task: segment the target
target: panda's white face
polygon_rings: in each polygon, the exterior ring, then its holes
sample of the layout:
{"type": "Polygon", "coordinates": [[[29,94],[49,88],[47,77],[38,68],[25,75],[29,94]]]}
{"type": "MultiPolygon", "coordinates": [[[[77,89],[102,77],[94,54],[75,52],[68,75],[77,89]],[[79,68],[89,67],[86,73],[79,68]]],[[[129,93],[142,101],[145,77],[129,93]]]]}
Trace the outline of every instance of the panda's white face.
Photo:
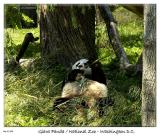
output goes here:
{"type": "Polygon", "coordinates": [[[91,68],[89,66],[88,61],[90,60],[86,59],[81,59],[75,63],[72,67],[72,70],[77,69],[83,70],[85,75],[91,75],[91,68]]]}

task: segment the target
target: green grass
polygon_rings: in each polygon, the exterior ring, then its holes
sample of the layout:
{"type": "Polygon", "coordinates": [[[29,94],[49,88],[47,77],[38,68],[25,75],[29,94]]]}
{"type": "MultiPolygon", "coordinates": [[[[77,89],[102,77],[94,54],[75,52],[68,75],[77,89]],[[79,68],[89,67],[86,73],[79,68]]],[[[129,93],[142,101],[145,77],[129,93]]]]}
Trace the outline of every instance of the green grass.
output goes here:
{"type": "MultiPolygon", "coordinates": [[[[141,78],[125,75],[125,73],[119,70],[117,66],[117,63],[114,52],[109,44],[105,31],[105,26],[102,21],[98,27],[97,25],[96,32],[96,45],[100,47],[99,52],[99,57],[101,58],[106,57],[101,60],[106,75],[108,80],[108,84],[109,94],[114,101],[114,105],[109,107],[105,109],[105,115],[102,117],[98,117],[92,118],[92,114],[94,115],[96,109],[87,110],[86,108],[83,115],[79,112],[76,111],[76,103],[79,99],[74,100],[70,102],[71,104],[69,107],[64,105],[64,112],[61,112],[52,108],[53,102],[54,99],[61,95],[61,85],[55,86],[61,81],[62,81],[66,73],[66,71],[62,66],[53,64],[49,65],[40,59],[40,47],[39,41],[30,45],[25,54],[24,58],[35,58],[35,62],[33,66],[29,68],[18,67],[14,68],[7,64],[6,62],[5,67],[4,79],[5,81],[4,89],[5,93],[5,100],[4,104],[5,108],[5,120],[4,125],[7,126],[141,126],[141,78]]],[[[143,45],[143,22],[134,14],[127,12],[127,15],[125,10],[121,8],[115,11],[114,14],[118,22],[118,28],[120,35],[121,41],[124,48],[131,63],[135,63],[141,53],[143,45]]],[[[19,49],[23,40],[24,36],[27,32],[32,32],[35,36],[39,36],[39,29],[38,28],[34,29],[28,29],[16,30],[8,29],[4,31],[8,33],[8,38],[5,38],[5,59],[8,60],[13,56],[15,56],[19,49]]]]}
{"type": "Polygon", "coordinates": [[[52,104],[54,97],[60,95],[61,90],[59,86],[55,87],[56,84],[60,82],[63,78],[65,71],[61,66],[48,66],[44,64],[42,65],[41,60],[37,61],[34,68],[30,69],[23,69],[19,68],[11,70],[11,69],[6,72],[5,73],[5,126],[48,126],[53,121],[52,112],[52,104]]]}

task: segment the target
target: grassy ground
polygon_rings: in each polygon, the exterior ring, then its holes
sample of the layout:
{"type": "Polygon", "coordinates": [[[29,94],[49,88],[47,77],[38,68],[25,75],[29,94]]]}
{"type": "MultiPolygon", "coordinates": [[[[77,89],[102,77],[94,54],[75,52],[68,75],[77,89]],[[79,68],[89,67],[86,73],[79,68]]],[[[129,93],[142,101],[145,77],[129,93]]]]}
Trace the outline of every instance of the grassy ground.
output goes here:
{"type": "MultiPolygon", "coordinates": [[[[141,126],[141,113],[140,115],[141,108],[141,79],[138,77],[131,77],[126,75],[122,72],[116,67],[116,62],[114,53],[107,41],[108,41],[105,34],[105,26],[103,22],[96,28],[96,34],[99,33],[97,36],[96,43],[101,47],[99,50],[99,57],[106,57],[101,61],[108,80],[108,84],[109,94],[114,100],[114,105],[109,107],[105,109],[105,115],[101,117],[90,118],[91,114],[94,114],[94,110],[89,111],[87,110],[85,111],[85,115],[80,115],[76,110],[74,105],[66,109],[64,113],[57,110],[53,111],[52,104],[53,106],[53,100],[61,94],[61,86],[56,86],[63,78],[66,73],[65,69],[59,65],[47,65],[40,57],[40,48],[39,41],[35,43],[30,45],[24,57],[25,58],[36,58],[34,65],[30,68],[12,67],[7,64],[10,58],[16,54],[23,40],[25,33],[32,32],[35,36],[39,36],[39,32],[38,28],[34,29],[29,29],[15,30],[9,29],[5,30],[8,37],[5,41],[6,42],[5,47],[5,58],[6,60],[4,77],[5,83],[4,87],[5,95],[5,111],[5,123],[4,121],[5,126],[141,126]]],[[[121,8],[113,12],[118,22],[118,29],[121,37],[121,41],[124,48],[131,63],[135,63],[141,53],[143,44],[143,22],[136,15],[127,12],[121,8]]],[[[75,102],[73,99],[73,103],[75,102]]]]}

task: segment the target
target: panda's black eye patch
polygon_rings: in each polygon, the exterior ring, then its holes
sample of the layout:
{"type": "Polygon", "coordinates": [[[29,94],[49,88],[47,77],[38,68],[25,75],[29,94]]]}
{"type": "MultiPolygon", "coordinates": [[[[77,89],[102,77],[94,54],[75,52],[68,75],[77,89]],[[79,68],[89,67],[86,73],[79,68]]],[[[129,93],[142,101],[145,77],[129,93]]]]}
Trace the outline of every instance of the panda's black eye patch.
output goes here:
{"type": "Polygon", "coordinates": [[[88,63],[84,63],[84,65],[87,69],[88,66],[88,63]]]}
{"type": "Polygon", "coordinates": [[[80,62],[76,64],[76,67],[78,67],[80,63],[80,62]]]}

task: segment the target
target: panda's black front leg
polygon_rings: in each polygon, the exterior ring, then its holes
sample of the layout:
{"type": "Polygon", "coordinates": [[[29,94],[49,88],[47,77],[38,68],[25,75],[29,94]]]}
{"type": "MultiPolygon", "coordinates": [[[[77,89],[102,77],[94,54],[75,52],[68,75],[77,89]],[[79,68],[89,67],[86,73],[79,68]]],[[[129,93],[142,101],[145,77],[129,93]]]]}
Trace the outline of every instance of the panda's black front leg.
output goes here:
{"type": "Polygon", "coordinates": [[[104,107],[113,106],[114,102],[114,100],[109,97],[102,97],[104,98],[100,98],[98,101],[98,104],[99,116],[103,116],[105,111],[104,112],[104,107]]]}
{"type": "Polygon", "coordinates": [[[82,100],[81,105],[83,108],[89,108],[89,107],[86,101],[82,100]]]}
{"type": "Polygon", "coordinates": [[[67,82],[67,78],[66,76],[63,80],[61,88],[63,91],[63,88],[67,82]]]}
{"type": "Polygon", "coordinates": [[[100,98],[97,103],[99,114],[100,117],[104,115],[104,107],[106,106],[104,100],[104,98],[100,98]]]}

